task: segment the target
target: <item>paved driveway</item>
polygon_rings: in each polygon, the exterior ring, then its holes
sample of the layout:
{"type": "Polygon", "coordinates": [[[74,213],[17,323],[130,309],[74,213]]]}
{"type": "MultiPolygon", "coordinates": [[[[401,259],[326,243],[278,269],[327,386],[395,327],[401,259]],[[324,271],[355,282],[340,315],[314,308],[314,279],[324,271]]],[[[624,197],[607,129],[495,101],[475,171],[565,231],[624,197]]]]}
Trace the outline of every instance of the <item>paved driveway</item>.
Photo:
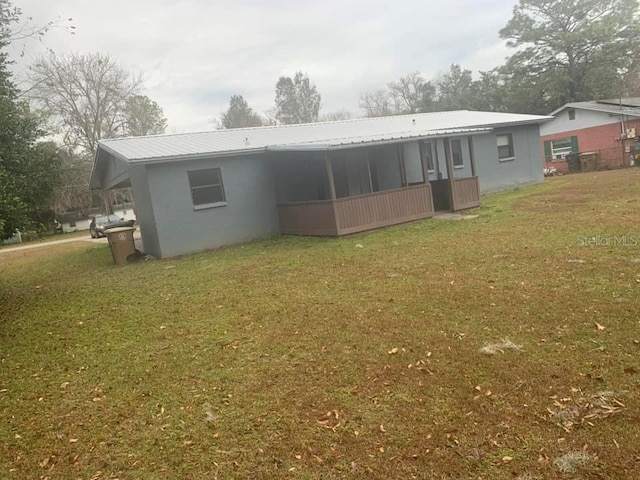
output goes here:
{"type": "MultiPolygon", "coordinates": [[[[87,230],[87,237],[77,237],[51,241],[45,241],[14,247],[0,249],[0,254],[32,249],[40,248],[74,242],[80,242],[101,243],[105,244],[108,243],[107,238],[91,239],[87,230]]],[[[134,241],[138,250],[142,251],[142,243],[140,233],[137,229],[134,233],[134,241]]]]}

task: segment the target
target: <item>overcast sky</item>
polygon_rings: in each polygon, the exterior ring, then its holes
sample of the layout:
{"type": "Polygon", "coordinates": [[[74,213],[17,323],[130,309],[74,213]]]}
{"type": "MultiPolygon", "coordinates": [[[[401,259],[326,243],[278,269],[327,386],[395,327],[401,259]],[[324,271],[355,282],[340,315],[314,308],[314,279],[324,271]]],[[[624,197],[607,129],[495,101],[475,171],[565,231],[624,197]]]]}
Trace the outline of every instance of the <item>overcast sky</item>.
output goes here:
{"type": "Polygon", "coordinates": [[[321,114],[343,109],[362,117],[357,101],[364,91],[379,88],[409,72],[418,71],[429,79],[445,73],[452,62],[474,71],[491,69],[501,64],[509,52],[497,34],[510,18],[515,0],[395,0],[113,0],[107,1],[67,0],[13,0],[14,5],[22,9],[25,17],[32,16],[35,24],[43,24],[50,20],[72,17],[76,35],[60,29],[51,30],[41,41],[27,43],[24,57],[17,59],[16,74],[24,71],[35,55],[50,48],[59,55],[69,52],[109,52],[124,68],[143,75],[146,94],[162,107],[169,123],[168,133],[208,130],[215,128],[211,121],[227,107],[231,95],[240,94],[260,113],[274,107],[275,83],[281,75],[293,76],[298,69],[306,72],[322,96],[321,114]]]}

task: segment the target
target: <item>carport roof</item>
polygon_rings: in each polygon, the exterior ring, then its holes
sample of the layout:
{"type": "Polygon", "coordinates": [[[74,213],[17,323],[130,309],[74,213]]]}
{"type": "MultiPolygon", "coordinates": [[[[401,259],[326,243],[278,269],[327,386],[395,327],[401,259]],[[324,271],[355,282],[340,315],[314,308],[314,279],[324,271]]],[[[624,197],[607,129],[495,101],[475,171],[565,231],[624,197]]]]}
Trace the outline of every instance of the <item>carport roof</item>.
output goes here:
{"type": "Polygon", "coordinates": [[[98,158],[102,150],[122,159],[133,163],[206,156],[223,156],[270,150],[292,150],[327,149],[402,139],[471,133],[501,126],[543,122],[550,117],[518,114],[468,111],[455,111],[348,120],[343,121],[222,130],[194,133],[108,139],[99,142],[98,158]]]}

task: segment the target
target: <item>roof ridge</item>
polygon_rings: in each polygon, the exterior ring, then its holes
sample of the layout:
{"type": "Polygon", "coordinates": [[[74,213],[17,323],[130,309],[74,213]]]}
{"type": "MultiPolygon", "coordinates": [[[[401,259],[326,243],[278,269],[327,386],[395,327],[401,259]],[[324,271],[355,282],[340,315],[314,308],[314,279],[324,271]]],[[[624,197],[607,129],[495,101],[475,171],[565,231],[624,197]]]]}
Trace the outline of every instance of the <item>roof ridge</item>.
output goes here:
{"type": "MultiPolygon", "coordinates": [[[[375,117],[362,117],[351,119],[316,122],[311,122],[296,124],[268,125],[227,129],[224,128],[218,129],[193,132],[168,133],[137,136],[129,136],[115,137],[99,140],[99,142],[116,142],[126,140],[147,138],[170,137],[174,137],[186,135],[196,135],[215,134],[232,131],[236,132],[245,131],[252,131],[274,129],[285,129],[296,128],[320,125],[327,125],[344,123],[373,122],[401,117],[423,117],[446,113],[453,114],[474,112],[470,110],[454,110],[445,112],[425,112],[390,115],[375,117]]],[[[485,113],[500,113],[498,112],[482,112],[485,113]]]]}

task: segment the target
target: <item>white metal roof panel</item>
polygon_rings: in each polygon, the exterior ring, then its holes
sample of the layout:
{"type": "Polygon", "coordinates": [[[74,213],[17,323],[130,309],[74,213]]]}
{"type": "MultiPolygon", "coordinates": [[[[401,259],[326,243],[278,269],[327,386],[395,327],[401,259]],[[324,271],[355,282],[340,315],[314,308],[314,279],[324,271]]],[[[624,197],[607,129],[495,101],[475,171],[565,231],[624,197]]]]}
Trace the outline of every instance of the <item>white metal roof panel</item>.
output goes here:
{"type": "Polygon", "coordinates": [[[387,140],[469,132],[476,128],[490,128],[516,124],[541,123],[551,117],[506,113],[465,111],[454,111],[349,120],[343,121],[293,125],[221,130],[196,133],[117,138],[100,141],[99,148],[131,162],[151,162],[160,160],[209,155],[227,155],[263,151],[267,149],[294,149],[298,146],[332,147],[357,144],[374,143],[387,140]]]}

